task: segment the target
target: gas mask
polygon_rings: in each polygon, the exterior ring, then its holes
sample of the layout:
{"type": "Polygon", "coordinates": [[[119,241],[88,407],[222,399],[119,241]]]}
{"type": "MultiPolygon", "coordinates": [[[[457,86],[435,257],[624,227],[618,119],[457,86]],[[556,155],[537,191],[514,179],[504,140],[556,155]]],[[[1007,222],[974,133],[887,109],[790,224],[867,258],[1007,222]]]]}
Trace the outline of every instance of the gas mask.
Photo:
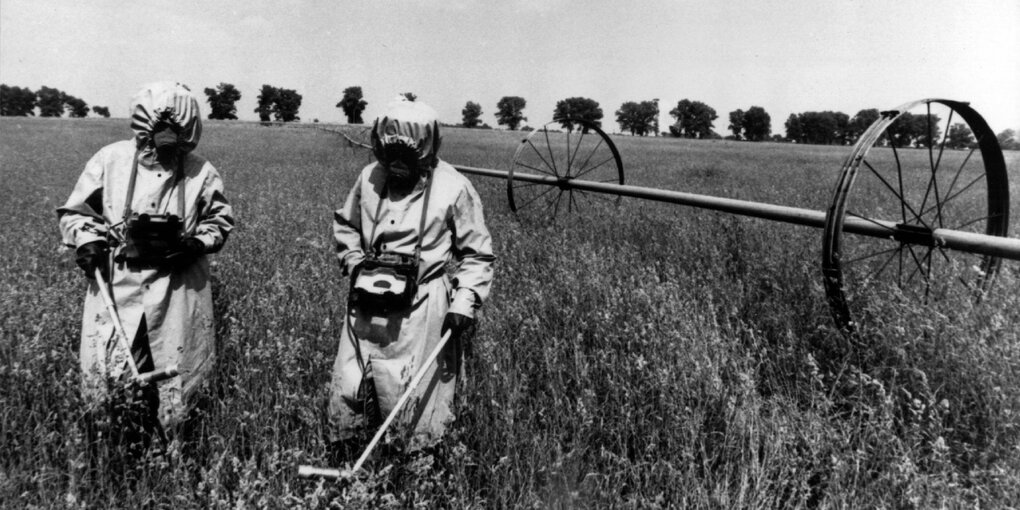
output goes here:
{"type": "Polygon", "coordinates": [[[180,142],[179,129],[173,125],[165,122],[160,122],[154,127],[151,138],[154,146],[157,160],[162,164],[166,165],[175,161],[178,155],[180,148],[180,142]]]}
{"type": "Polygon", "coordinates": [[[380,152],[380,161],[387,172],[387,182],[392,186],[399,189],[410,189],[418,182],[423,174],[425,165],[419,158],[418,151],[400,140],[382,146],[380,152]]]}
{"type": "Polygon", "coordinates": [[[402,97],[387,106],[387,112],[376,120],[372,129],[372,142],[373,152],[378,162],[387,171],[387,185],[398,189],[409,190],[438,163],[437,155],[441,140],[436,112],[430,107],[420,102],[411,102],[402,97]]]}

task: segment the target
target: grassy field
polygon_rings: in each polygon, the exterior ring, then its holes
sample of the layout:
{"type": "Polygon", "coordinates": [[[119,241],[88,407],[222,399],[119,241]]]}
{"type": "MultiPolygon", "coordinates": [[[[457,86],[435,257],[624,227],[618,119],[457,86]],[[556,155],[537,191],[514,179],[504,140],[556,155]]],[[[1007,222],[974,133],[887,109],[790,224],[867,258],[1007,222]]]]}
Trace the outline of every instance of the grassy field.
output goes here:
{"type": "MultiPolygon", "coordinates": [[[[331,216],[369,155],[346,148],[336,135],[315,130],[207,122],[199,151],[221,171],[239,224],[223,252],[213,257],[220,361],[202,436],[132,469],[130,481],[112,469],[99,474],[87,466],[112,467],[117,454],[85,445],[76,355],[84,281],[59,239],[54,209],[65,200],[86,161],[101,146],[130,136],[126,120],[4,119],[0,119],[1,216],[0,319],[0,503],[4,507],[53,508],[319,508],[440,507],[463,508],[993,508],[1015,506],[1020,499],[1020,311],[1015,263],[1010,263],[979,307],[960,294],[932,308],[909,301],[872,301],[864,311],[861,335],[851,340],[834,329],[819,276],[821,230],[629,199],[549,222],[513,218],[500,180],[471,177],[483,199],[498,258],[493,295],[484,310],[455,429],[441,453],[407,462],[380,459],[357,482],[343,487],[297,479],[296,465],[324,463],[322,406],[347,293],[332,252],[331,216]]],[[[825,210],[847,148],[616,137],[631,184],[825,210]]],[[[441,155],[454,164],[506,170],[520,134],[448,129],[441,155]]],[[[1014,152],[1006,157],[1014,173],[1020,160],[1014,152]]]]}

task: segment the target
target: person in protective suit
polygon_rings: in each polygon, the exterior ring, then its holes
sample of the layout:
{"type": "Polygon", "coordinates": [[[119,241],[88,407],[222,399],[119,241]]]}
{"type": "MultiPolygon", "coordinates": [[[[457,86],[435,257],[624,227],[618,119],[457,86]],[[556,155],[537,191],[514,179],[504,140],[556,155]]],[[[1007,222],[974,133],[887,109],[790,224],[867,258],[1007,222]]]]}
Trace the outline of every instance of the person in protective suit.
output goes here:
{"type": "Polygon", "coordinates": [[[479,197],[469,180],[437,156],[441,141],[436,112],[425,104],[398,98],[373,125],[372,140],[376,161],[363,169],[350,191],[342,208],[334,212],[333,230],[342,274],[352,278],[348,309],[329,388],[328,412],[331,456],[334,463],[350,459],[366,436],[371,435],[390,412],[446,329],[452,332],[450,341],[403,408],[388,435],[390,447],[412,451],[436,445],[454,418],[453,399],[462,361],[474,331],[477,310],[489,295],[495,260],[479,197]],[[371,291],[380,284],[390,291],[380,296],[371,291]]]}
{"type": "Polygon", "coordinates": [[[169,81],[146,85],[131,100],[133,139],[116,142],[102,148],[89,160],[66,203],[56,210],[64,244],[75,249],[75,260],[88,280],[80,341],[80,360],[85,398],[93,412],[102,409],[129,376],[124,350],[114,336],[114,327],[98,288],[105,283],[111,292],[118,315],[131,343],[131,353],[141,373],[177,364],[180,376],[142,388],[142,422],[150,436],[153,431],[163,434],[186,419],[215,363],[214,323],[208,254],[219,252],[235,224],[219,173],[207,160],[193,153],[202,133],[198,102],[186,86],[169,81]],[[104,283],[94,279],[97,267],[104,276],[104,283]]]}

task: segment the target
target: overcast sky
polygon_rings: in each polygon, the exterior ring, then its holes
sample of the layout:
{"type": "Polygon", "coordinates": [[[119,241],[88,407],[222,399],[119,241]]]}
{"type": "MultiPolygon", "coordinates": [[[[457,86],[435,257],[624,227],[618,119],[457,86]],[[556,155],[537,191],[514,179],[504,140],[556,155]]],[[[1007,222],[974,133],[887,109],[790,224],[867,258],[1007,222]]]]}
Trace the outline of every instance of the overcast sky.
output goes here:
{"type": "Polygon", "coordinates": [[[146,82],[177,79],[196,91],[208,113],[202,90],[222,82],[234,84],[242,93],[237,112],[242,119],[257,119],[253,111],[261,84],[294,89],[304,97],[299,116],[305,121],[339,122],[345,118],[335,106],[347,86],[360,85],[369,104],[364,117],[372,120],[396,94],[410,90],[437,109],[443,122],[460,123],[462,109],[469,99],[482,105],[484,121],[495,127],[496,102],[507,94],[525,97],[528,124],[538,126],[550,121],[556,101],[573,96],[591,97],[602,105],[607,128],[617,131],[614,113],[623,102],[659,99],[663,126],[673,122],[667,113],[683,98],[706,102],[719,113],[714,128],[725,135],[729,111],[761,105],[771,114],[774,133],[784,133],[783,123],[792,112],[833,109],[852,115],[864,108],[888,109],[912,100],[933,96],[970,101],[997,133],[1008,128],[1020,131],[1020,2],[1013,0],[946,0],[618,1],[503,0],[495,1],[298,1],[0,0],[0,82],[13,86],[58,88],[126,118],[130,96],[146,82]]]}

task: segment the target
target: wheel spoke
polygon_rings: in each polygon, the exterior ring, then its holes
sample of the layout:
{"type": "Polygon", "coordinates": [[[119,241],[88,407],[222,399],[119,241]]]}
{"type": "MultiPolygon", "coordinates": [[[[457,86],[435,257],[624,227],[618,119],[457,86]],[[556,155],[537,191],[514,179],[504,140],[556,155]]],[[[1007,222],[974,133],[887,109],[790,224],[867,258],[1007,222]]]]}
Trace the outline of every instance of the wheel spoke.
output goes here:
{"type": "Polygon", "coordinates": [[[566,136],[566,162],[565,175],[568,176],[570,175],[572,161],[571,157],[570,144],[571,146],[570,140],[572,129],[567,129],[566,136]]]}
{"type": "Polygon", "coordinates": [[[928,248],[927,252],[925,257],[927,266],[926,265],[925,282],[925,298],[924,302],[927,303],[930,292],[931,286],[931,271],[933,263],[932,260],[932,254],[935,248],[928,248]]]}
{"type": "Polygon", "coordinates": [[[542,132],[543,131],[545,138],[549,155],[552,162],[552,167],[557,176],[559,176],[557,167],[556,166],[555,157],[553,153],[552,146],[548,135],[549,133],[547,128],[543,128],[542,132]]]}
{"type": "Polygon", "coordinates": [[[866,221],[894,233],[897,229],[890,227],[870,218],[860,215],[851,211],[847,211],[846,214],[848,216],[852,216],[866,221]]]}
{"type": "Polygon", "coordinates": [[[549,163],[539,151],[537,147],[528,138],[525,142],[532,148],[535,153],[547,167],[553,171],[553,173],[549,174],[549,172],[543,172],[557,177],[558,177],[554,166],[549,163]]]}
{"type": "MultiPolygon", "coordinates": [[[[905,198],[892,187],[885,178],[881,176],[867,160],[861,160],[865,165],[882,183],[895,196],[899,199],[902,205],[909,209],[919,223],[923,223],[922,219],[907,202],[905,198]]],[[[905,213],[904,214],[904,222],[906,222],[905,213]]],[[[901,189],[902,187],[902,179],[901,181],[901,189]]]]}
{"type": "Polygon", "coordinates": [[[945,128],[939,150],[938,157],[933,167],[937,170],[940,166],[942,157],[944,152],[944,148],[948,138],[949,128],[951,125],[951,123],[954,111],[950,110],[945,128]]]}
{"type": "Polygon", "coordinates": [[[559,205],[563,193],[563,189],[559,189],[556,197],[553,202],[554,207],[553,214],[554,217],[558,215],[559,205]]]}
{"type": "MultiPolygon", "coordinates": [[[[929,110],[928,114],[929,132],[928,140],[929,150],[929,155],[931,175],[921,204],[920,209],[924,211],[928,199],[934,190],[935,208],[937,210],[936,223],[940,228],[944,226],[943,222],[941,204],[936,173],[937,169],[937,165],[931,159],[932,155],[930,126],[930,102],[928,106],[929,110]]],[[[948,135],[948,126],[943,140],[943,146],[948,135]]],[[[948,116],[951,120],[952,115],[948,116]]]]}
{"type": "Polygon", "coordinates": [[[897,284],[897,288],[902,288],[903,284],[903,272],[904,254],[903,245],[901,244],[898,250],[898,265],[897,284]]]}
{"type": "Polygon", "coordinates": [[[570,150],[569,135],[568,131],[568,166],[567,175],[570,176],[571,175],[571,171],[574,167],[573,163],[576,162],[576,158],[580,150],[581,143],[585,135],[584,136],[583,130],[577,137],[577,141],[573,151],[570,150]]]}
{"type": "Polygon", "coordinates": [[[530,199],[525,203],[519,206],[514,210],[520,210],[525,208],[532,203],[538,200],[542,197],[546,195],[550,192],[556,188],[550,187],[544,191],[538,194],[530,199]]]}
{"type": "Polygon", "coordinates": [[[883,250],[868,254],[843,262],[843,264],[849,265],[864,260],[878,256],[883,255],[887,253],[894,252],[901,250],[901,246],[895,246],[895,247],[883,250]]]}
{"type": "Polygon", "coordinates": [[[989,220],[1002,217],[999,213],[994,215],[989,215],[982,217],[977,218],[966,222],[953,228],[952,230],[961,230],[975,223],[986,220],[989,220]]]}
{"type": "Polygon", "coordinates": [[[867,275],[864,279],[864,281],[870,281],[873,277],[877,276],[882,273],[889,264],[895,257],[895,253],[891,254],[877,270],[873,271],[867,275]]]}
{"type": "MultiPolygon", "coordinates": [[[[890,144],[893,148],[894,157],[896,162],[899,189],[899,193],[901,209],[901,217],[903,223],[907,223],[906,211],[909,204],[906,202],[904,190],[902,169],[898,153],[896,150],[891,138],[884,132],[889,140],[890,144]]],[[[902,266],[902,259],[901,264],[902,266]]]]}
{"type": "MultiPolygon", "coordinates": [[[[947,203],[953,200],[957,197],[965,192],[971,187],[984,178],[986,174],[982,173],[960,190],[956,193],[951,196],[947,196],[946,200],[943,201],[943,204],[947,203]]],[[[922,214],[926,214],[932,211],[935,207],[934,205],[921,212],[922,214]]]]}
{"type": "Polygon", "coordinates": [[[587,155],[584,161],[580,167],[582,169],[586,168],[589,162],[596,152],[602,145],[604,140],[600,137],[598,142],[591,150],[587,155]]]}
{"type": "Polygon", "coordinates": [[[915,274],[918,274],[922,266],[921,260],[917,256],[913,249],[912,245],[906,245],[911,256],[915,264],[914,269],[908,276],[906,283],[910,283],[912,281],[915,274]]]}
{"type": "Polygon", "coordinates": [[[954,175],[949,187],[946,191],[946,195],[947,197],[944,203],[948,203],[951,199],[953,190],[961,174],[967,163],[970,159],[976,149],[976,148],[970,150],[962,163],[954,175]]]}
{"type": "Polygon", "coordinates": [[[578,178],[589,173],[599,168],[609,162],[614,160],[616,156],[610,155],[607,159],[587,169],[582,172],[578,173],[576,177],[578,178]]]}
{"type": "Polygon", "coordinates": [[[542,169],[535,167],[529,165],[524,163],[518,162],[517,165],[520,166],[533,170],[540,173],[554,177],[559,177],[554,174],[547,171],[543,171],[542,169]]]}

